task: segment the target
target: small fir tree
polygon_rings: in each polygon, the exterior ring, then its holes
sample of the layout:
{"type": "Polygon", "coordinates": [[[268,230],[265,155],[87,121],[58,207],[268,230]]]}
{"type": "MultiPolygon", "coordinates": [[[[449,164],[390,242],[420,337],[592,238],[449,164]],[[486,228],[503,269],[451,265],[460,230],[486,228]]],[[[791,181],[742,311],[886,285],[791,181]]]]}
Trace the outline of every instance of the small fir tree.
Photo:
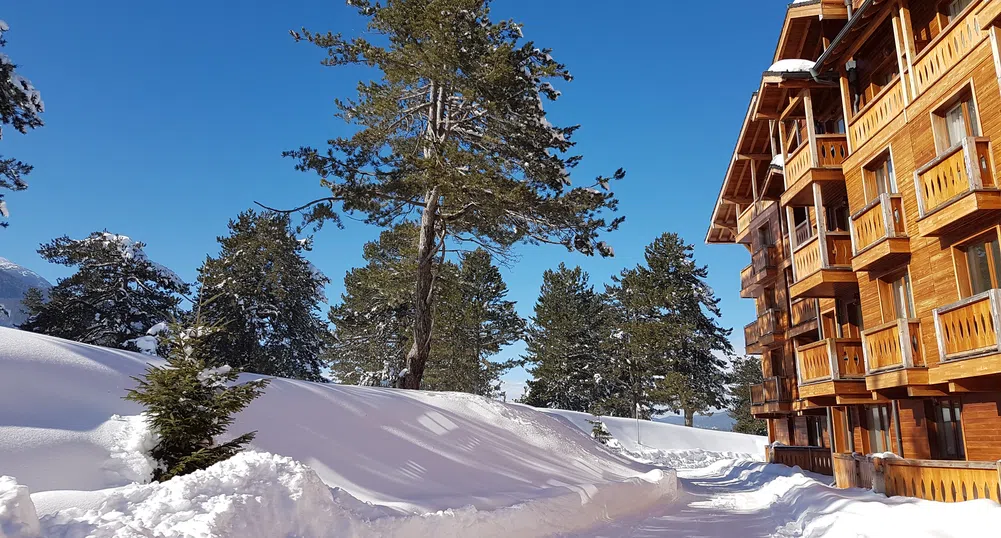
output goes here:
{"type": "Polygon", "coordinates": [[[29,293],[23,302],[30,318],[20,327],[26,330],[96,345],[136,350],[136,340],[146,335],[147,330],[159,323],[177,319],[182,295],[189,293],[189,286],[170,270],[149,259],[144,250],[145,245],[126,236],[105,232],[94,232],[86,238],[79,240],[61,237],[41,246],[39,254],[50,262],[77,268],[76,272],[49,290],[47,302],[41,293],[29,293]]]}
{"type": "Polygon", "coordinates": [[[521,401],[533,406],[590,412],[607,397],[607,386],[603,340],[609,324],[609,317],[603,299],[588,282],[588,275],[578,267],[570,269],[561,263],[557,270],[548,270],[544,273],[541,291],[527,335],[527,353],[524,358],[534,379],[527,381],[528,393],[521,401]]]}
{"type": "Polygon", "coordinates": [[[269,380],[263,379],[236,384],[240,371],[225,365],[212,367],[217,362],[208,354],[207,337],[218,329],[199,325],[196,318],[196,323],[191,327],[172,326],[166,367],[150,365],[142,378],[133,377],[138,387],[129,390],[126,399],[140,403],[145,407],[152,431],[159,437],[150,455],[159,463],[152,477],[155,481],[164,481],[202,469],[229,458],[242,450],[243,446],[252,441],[256,432],[245,433],[225,443],[217,444],[217,438],[225,433],[234,420],[233,416],[263,392],[269,380]]]}
{"type": "Polygon", "coordinates": [[[755,418],[751,413],[750,386],[763,383],[763,376],[760,359],[748,356],[740,358],[734,358],[730,378],[730,403],[727,414],[736,421],[732,431],[756,435],[767,435],[767,425],[765,420],[755,418]]]}
{"type": "Polygon", "coordinates": [[[573,79],[566,67],[552,58],[551,51],[524,40],[518,22],[492,20],[488,0],[403,0],[388,2],[353,0],[349,3],[367,20],[367,35],[350,39],[337,34],[292,31],[293,37],[325,49],[325,66],[367,66],[375,77],[357,85],[357,98],[336,101],[339,116],[354,127],[352,136],[332,138],[324,150],[305,147],[285,153],[296,160],[298,170],[317,172],[329,194],[298,209],[309,211],[307,221],[339,220],[341,213],[360,215],[366,222],[385,227],[405,220],[419,225],[418,244],[414,252],[412,344],[408,351],[401,386],[419,389],[432,346],[438,287],[434,276],[448,246],[470,241],[502,255],[519,242],[557,244],[588,255],[613,253],[598,234],[616,229],[622,219],[605,220],[605,212],[616,210],[617,202],[609,190],[610,181],[625,176],[621,169],[608,177],[597,177],[593,183],[572,188],[571,174],[582,158],[571,153],[576,126],[557,128],[547,119],[542,102],[560,97],[551,81],[573,79]]]}
{"type": "Polygon", "coordinates": [[[592,425],[592,430],[591,434],[594,439],[603,445],[607,444],[612,438],[605,425],[597,416],[595,419],[587,419],[587,422],[592,425]]]}
{"type": "Polygon", "coordinates": [[[304,256],[310,241],[297,239],[286,215],[245,211],[229,223],[229,235],[217,239],[221,247],[218,257],[208,257],[199,270],[201,286],[199,293],[212,295],[213,300],[205,303],[202,309],[202,319],[209,325],[225,324],[225,329],[208,337],[212,358],[251,373],[316,381],[322,381],[323,351],[327,329],[319,314],[319,303],[324,300],[323,288],[329,281],[304,256]]]}
{"type": "MultiPolygon", "coordinates": [[[[39,93],[28,80],[16,72],[17,67],[6,54],[0,52],[0,140],[4,136],[2,126],[9,125],[22,134],[43,125],[40,115],[44,112],[44,104],[39,93]]],[[[14,158],[5,157],[0,153],[0,190],[22,191],[28,187],[23,177],[32,172],[32,166],[14,158]]],[[[4,194],[0,191],[0,228],[7,228],[9,213],[4,194]]],[[[9,31],[9,25],[0,19],[0,50],[7,45],[5,33],[9,31]]]]}

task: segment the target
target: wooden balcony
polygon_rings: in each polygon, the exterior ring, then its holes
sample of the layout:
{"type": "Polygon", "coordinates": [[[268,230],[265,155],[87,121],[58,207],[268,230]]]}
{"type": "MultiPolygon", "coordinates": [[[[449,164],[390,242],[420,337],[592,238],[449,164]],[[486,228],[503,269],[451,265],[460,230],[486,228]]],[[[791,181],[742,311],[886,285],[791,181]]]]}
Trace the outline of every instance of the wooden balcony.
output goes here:
{"type": "Polygon", "coordinates": [[[915,319],[898,319],[870,329],[863,332],[863,347],[867,389],[871,391],[902,386],[928,384],[928,375],[921,349],[921,334],[919,321],[915,319]]]}
{"type": "Polygon", "coordinates": [[[743,298],[751,298],[755,297],[754,292],[754,272],[753,265],[750,264],[743,269],[742,269],[740,274],[741,288],[740,296],[743,298]]]}
{"type": "MultiPolygon", "coordinates": [[[[977,9],[967,10],[964,16],[947,27],[947,31],[941,33],[918,54],[912,61],[913,68],[910,73],[916,94],[914,99],[922,95],[971,52],[989,35],[977,22],[977,9]]],[[[982,6],[997,3],[993,1],[982,2],[982,6]]]]}
{"type": "Polygon", "coordinates": [[[756,320],[745,326],[744,330],[746,350],[747,354],[757,354],[763,352],[763,350],[782,343],[785,339],[784,328],[784,313],[773,308],[766,310],[758,316],[756,320]]]}
{"type": "Polygon", "coordinates": [[[759,249],[752,254],[752,264],[741,271],[741,297],[747,298],[760,296],[764,287],[773,282],[778,274],[779,251],[775,245],[759,249]]]}
{"type": "Polygon", "coordinates": [[[858,283],[851,264],[852,256],[851,236],[849,232],[827,232],[822,236],[815,236],[804,244],[799,245],[793,253],[793,265],[795,282],[790,288],[790,293],[793,299],[804,298],[830,298],[840,296],[857,290],[858,283]]]}
{"type": "Polygon", "coordinates": [[[980,499],[1001,500],[1001,481],[997,462],[929,460],[885,458],[855,454],[833,454],[833,469],[838,488],[856,487],[871,490],[890,496],[906,496],[941,502],[962,502],[980,499]]]}
{"type": "Polygon", "coordinates": [[[774,416],[785,415],[792,412],[792,404],[796,397],[795,379],[775,376],[764,379],[762,384],[750,386],[751,398],[751,411],[754,416],[761,418],[769,418],[774,416]]]}
{"type": "Polygon", "coordinates": [[[765,218],[770,209],[777,207],[775,201],[757,201],[750,204],[738,215],[737,224],[737,233],[735,238],[737,243],[748,244],[751,242],[751,235],[749,232],[756,228],[756,224],[765,218]]]}
{"type": "Polygon", "coordinates": [[[898,194],[882,194],[851,217],[850,226],[853,251],[852,266],[854,271],[872,271],[905,265],[910,255],[909,239],[906,234],[903,219],[902,197],[898,194]]]}
{"type": "Polygon", "coordinates": [[[841,184],[845,183],[842,171],[842,163],[848,155],[847,137],[843,134],[831,134],[829,135],[817,135],[815,142],[801,144],[799,148],[789,155],[786,163],[784,176],[786,183],[786,188],[780,199],[782,206],[801,206],[812,205],[814,196],[812,187],[816,183],[823,184],[835,182],[841,184]]]}
{"type": "Polygon", "coordinates": [[[831,448],[815,447],[787,446],[774,446],[769,449],[768,459],[769,463],[782,464],[791,467],[799,467],[806,471],[833,476],[831,448]]]}
{"type": "Polygon", "coordinates": [[[806,345],[798,346],[796,350],[799,397],[803,399],[812,398],[869,395],[864,382],[865,370],[863,347],[860,339],[840,338],[830,338],[806,345]]]}
{"type": "Polygon", "coordinates": [[[790,319],[790,327],[786,330],[786,335],[789,339],[812,331],[816,333],[818,325],[818,305],[816,299],[799,299],[791,302],[790,319]]]}
{"type": "Polygon", "coordinates": [[[1001,324],[1001,289],[992,289],[985,292],[934,310],[934,316],[939,356],[939,364],[929,370],[929,383],[942,383],[960,379],[1001,373],[1001,343],[997,329],[1001,324]]]}
{"type": "Polygon", "coordinates": [[[753,355],[762,353],[763,349],[759,344],[758,324],[756,320],[744,326],[745,348],[745,352],[750,355],[753,355]]]}
{"type": "Polygon", "coordinates": [[[991,155],[990,139],[970,137],[914,172],[914,179],[920,217],[918,221],[919,233],[928,236],[941,236],[965,229],[973,222],[998,218],[1001,213],[1001,194],[995,182],[993,161],[991,155]]]}
{"type": "Polygon", "coordinates": [[[903,88],[899,77],[877,95],[853,117],[849,125],[848,131],[852,139],[852,146],[857,153],[866,143],[901,114],[905,109],[904,101],[903,88]]]}

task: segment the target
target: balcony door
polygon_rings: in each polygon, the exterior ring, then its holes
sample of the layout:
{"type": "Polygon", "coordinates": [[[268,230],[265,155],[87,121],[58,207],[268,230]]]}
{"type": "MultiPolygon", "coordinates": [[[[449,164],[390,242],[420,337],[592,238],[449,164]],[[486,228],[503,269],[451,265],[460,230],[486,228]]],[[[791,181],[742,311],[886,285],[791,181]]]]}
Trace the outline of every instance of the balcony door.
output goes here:
{"type": "Polygon", "coordinates": [[[947,460],[965,460],[965,449],[962,430],[961,409],[961,402],[956,399],[930,400],[926,405],[926,411],[931,418],[929,422],[934,445],[935,458],[947,460]]]}
{"type": "Polygon", "coordinates": [[[947,10],[948,21],[951,22],[958,18],[967,7],[971,4],[973,0],[953,0],[948,3],[947,10]]]}
{"type": "Polygon", "coordinates": [[[869,448],[868,453],[882,453],[892,451],[890,439],[890,417],[889,406],[883,405],[873,405],[871,406],[865,406],[865,416],[866,428],[868,432],[869,448]]]}
{"type": "Polygon", "coordinates": [[[980,126],[975,102],[971,90],[966,88],[947,104],[939,108],[933,116],[933,129],[935,136],[938,154],[942,154],[962,143],[964,138],[980,136],[980,126]]]}
{"type": "Polygon", "coordinates": [[[906,271],[882,278],[879,283],[879,290],[881,306],[881,311],[883,322],[887,322],[897,319],[912,319],[916,317],[909,273],[906,271]]]}

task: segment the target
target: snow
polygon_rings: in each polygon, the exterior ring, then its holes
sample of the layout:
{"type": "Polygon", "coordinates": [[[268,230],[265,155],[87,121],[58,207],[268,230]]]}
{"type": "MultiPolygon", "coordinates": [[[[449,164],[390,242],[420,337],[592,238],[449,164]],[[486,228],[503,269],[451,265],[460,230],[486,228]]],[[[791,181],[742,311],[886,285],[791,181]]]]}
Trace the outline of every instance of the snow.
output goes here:
{"type": "Polygon", "coordinates": [[[809,60],[797,59],[785,59],[777,62],[770,66],[767,70],[767,72],[777,73],[786,72],[808,72],[815,66],[815,62],[809,60]]]}
{"type": "Polygon", "coordinates": [[[784,158],[782,154],[776,154],[772,159],[769,166],[776,166],[782,168],[784,165],[784,158]]]}
{"type": "Polygon", "coordinates": [[[0,476],[0,538],[30,538],[39,536],[40,532],[39,521],[29,495],[28,488],[17,484],[12,477],[0,476]]]}
{"type": "Polygon", "coordinates": [[[4,32],[9,31],[9,25],[4,20],[0,19],[0,32],[4,32]]]}
{"type": "Polygon", "coordinates": [[[124,260],[134,260],[147,263],[163,278],[170,281],[177,287],[183,287],[185,284],[175,272],[149,259],[144,250],[144,244],[133,240],[127,236],[100,231],[80,241],[84,243],[100,243],[103,247],[117,249],[124,260]]]}
{"type": "Polygon", "coordinates": [[[139,527],[168,536],[296,536],[384,535],[399,536],[542,536],[577,531],[674,501],[677,496],[675,471],[632,461],[599,445],[563,420],[530,408],[469,395],[333,385],[274,379],[264,394],[238,416],[231,433],[258,432],[251,451],[205,471],[159,484],[147,484],[154,465],[144,454],[154,444],[136,403],[121,399],[149,362],[164,364],[157,359],[125,351],[101,348],[11,329],[0,329],[0,475],[8,475],[32,492],[44,536],[129,536],[124,529],[139,527]]]}

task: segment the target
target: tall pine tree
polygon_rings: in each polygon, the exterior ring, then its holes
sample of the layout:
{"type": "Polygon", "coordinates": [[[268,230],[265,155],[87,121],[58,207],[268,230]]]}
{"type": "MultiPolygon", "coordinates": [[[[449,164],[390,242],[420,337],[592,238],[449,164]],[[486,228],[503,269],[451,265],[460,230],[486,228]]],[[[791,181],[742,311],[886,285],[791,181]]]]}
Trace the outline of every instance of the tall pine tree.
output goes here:
{"type": "MultiPolygon", "coordinates": [[[[0,51],[0,139],[2,139],[4,125],[10,125],[23,135],[30,129],[34,129],[43,125],[40,114],[44,112],[44,104],[39,94],[30,81],[16,72],[17,67],[6,54],[0,51]]],[[[22,191],[28,187],[23,177],[30,173],[33,167],[19,160],[0,154],[0,190],[22,191]]],[[[3,192],[0,192],[0,227],[7,227],[9,213],[3,192]]],[[[5,21],[0,20],[0,50],[7,45],[5,33],[9,31],[9,27],[5,21]]]]}
{"type": "Polygon", "coordinates": [[[579,266],[569,270],[562,262],[556,270],[547,270],[543,276],[543,283],[527,335],[527,353],[524,358],[534,379],[527,381],[528,392],[522,401],[532,406],[590,412],[608,397],[608,386],[604,341],[610,326],[610,317],[602,296],[588,283],[588,275],[579,266]]]}
{"type": "Polygon", "coordinates": [[[322,380],[322,354],[328,328],[319,315],[319,305],[324,299],[323,287],[329,282],[304,256],[309,241],[296,239],[287,215],[246,211],[229,222],[229,235],[218,238],[220,253],[215,257],[208,257],[200,269],[202,315],[206,323],[223,327],[207,339],[213,359],[252,373],[316,381],[322,380]]]}
{"type": "Polygon", "coordinates": [[[626,326],[632,349],[639,352],[641,377],[656,382],[644,389],[651,406],[684,413],[686,425],[692,426],[695,413],[705,414],[728,404],[725,370],[726,358],[733,353],[729,338],[730,331],[721,327],[717,321],[720,316],[719,301],[707,283],[708,269],[695,263],[693,249],[674,233],[665,233],[645,248],[645,263],[622,272],[615,282],[625,293],[618,294],[627,312],[626,326]]]}
{"type": "Polygon", "coordinates": [[[542,100],[556,100],[560,94],[549,81],[573,79],[566,67],[554,60],[549,51],[522,39],[521,24],[490,19],[489,0],[401,0],[385,3],[351,0],[366,21],[369,36],[350,39],[331,33],[292,32],[296,40],[303,39],[326,50],[325,66],[362,65],[373,69],[375,80],[359,84],[357,98],[336,102],[340,116],[355,127],[355,135],[331,139],[326,150],[303,147],[285,154],[297,160],[297,169],[316,171],[330,194],[296,209],[309,211],[307,221],[339,220],[340,213],[360,213],[365,221],[383,227],[418,215],[419,238],[415,254],[413,340],[407,355],[402,387],[419,389],[432,345],[433,313],[436,301],[434,275],[449,242],[474,242],[502,255],[518,242],[559,244],[586,254],[611,255],[611,249],[597,238],[600,232],[616,229],[621,219],[605,221],[603,211],[616,209],[616,199],[607,190],[610,180],[624,177],[620,169],[610,177],[598,177],[592,185],[571,188],[570,174],[582,157],[568,154],[574,144],[570,139],[577,127],[556,128],[547,120],[542,100]]]}
{"type": "Polygon", "coordinates": [[[162,322],[170,322],[178,319],[181,296],[189,292],[189,286],[170,270],[149,259],[144,250],[145,245],[126,236],[105,232],[94,232],[85,239],[76,240],[63,236],[41,246],[38,253],[49,262],[78,268],[75,274],[59,281],[49,292],[49,301],[44,301],[41,293],[29,293],[23,302],[30,317],[22,329],[91,344],[137,350],[136,340],[146,335],[147,330],[162,322]]]}
{"type": "Polygon", "coordinates": [[[763,383],[763,375],[759,358],[746,356],[741,358],[735,357],[732,362],[732,369],[730,377],[730,403],[728,409],[728,415],[736,421],[732,431],[756,435],[767,435],[767,426],[764,420],[755,418],[751,413],[750,386],[763,383]]]}

